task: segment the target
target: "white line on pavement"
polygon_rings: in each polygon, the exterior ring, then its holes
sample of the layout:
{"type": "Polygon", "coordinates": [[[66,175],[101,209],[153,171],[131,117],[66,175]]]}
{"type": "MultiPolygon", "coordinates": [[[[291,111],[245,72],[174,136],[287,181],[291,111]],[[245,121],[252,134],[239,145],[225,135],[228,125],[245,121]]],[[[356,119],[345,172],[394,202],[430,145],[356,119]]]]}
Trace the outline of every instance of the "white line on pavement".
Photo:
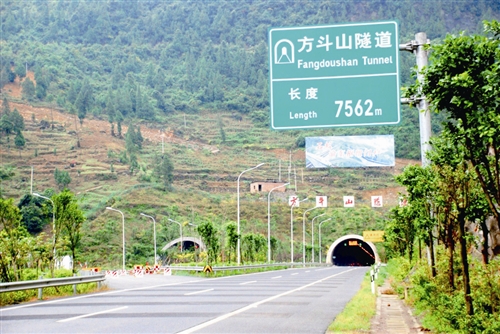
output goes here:
{"type": "MultiPolygon", "coordinates": [[[[0,320],[4,312],[12,311],[13,310],[31,307],[42,307],[46,305],[55,303],[64,302],[88,298],[92,298],[98,296],[102,296],[106,295],[132,291],[144,290],[162,287],[167,287],[200,282],[205,280],[192,280],[184,282],[169,283],[163,284],[151,285],[140,287],[117,290],[87,294],[74,297],[75,296],[70,297],[41,301],[34,302],[21,305],[3,308],[0,308],[0,320]]],[[[223,277],[211,278],[210,281],[226,280],[235,277],[233,276],[225,276],[223,277]]],[[[257,273],[246,274],[245,276],[254,276],[258,275],[265,274],[265,272],[259,272],[257,273]]],[[[289,270],[288,268],[283,270],[289,270]]]]}
{"type": "Polygon", "coordinates": [[[298,273],[292,273],[291,275],[293,276],[294,275],[298,275],[298,273]]]}
{"type": "Polygon", "coordinates": [[[215,290],[212,288],[213,289],[209,289],[193,292],[183,294],[185,295],[191,295],[203,293],[215,290]]]}
{"type": "Polygon", "coordinates": [[[124,309],[128,308],[128,306],[123,306],[125,307],[121,307],[113,309],[87,314],[82,315],[57,321],[58,322],[65,322],[75,320],[77,319],[89,317],[100,314],[108,313],[124,309]]]}
{"type": "Polygon", "coordinates": [[[243,282],[239,284],[242,285],[243,285],[255,283],[258,281],[246,281],[248,282],[243,282]]]}
{"type": "Polygon", "coordinates": [[[272,277],[271,279],[275,279],[283,277],[281,276],[274,276],[276,277],[272,277]]]}
{"type": "Polygon", "coordinates": [[[256,307],[260,305],[273,300],[281,297],[301,290],[337,276],[357,269],[350,269],[345,271],[335,274],[319,280],[291,290],[282,293],[254,303],[246,306],[237,310],[223,315],[208,321],[196,326],[190,328],[178,333],[179,334],[188,334],[193,333],[214,324],[238,314],[242,313],[248,310],[256,307]]]}

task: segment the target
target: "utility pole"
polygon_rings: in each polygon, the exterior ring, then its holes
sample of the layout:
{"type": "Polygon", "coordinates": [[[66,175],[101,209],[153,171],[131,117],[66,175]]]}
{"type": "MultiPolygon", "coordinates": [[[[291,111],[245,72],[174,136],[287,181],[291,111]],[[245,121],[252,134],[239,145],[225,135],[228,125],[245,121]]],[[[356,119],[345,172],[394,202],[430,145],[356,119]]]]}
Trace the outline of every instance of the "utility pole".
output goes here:
{"type": "MultiPolygon", "coordinates": [[[[431,135],[431,120],[428,101],[425,96],[421,96],[421,90],[419,87],[418,96],[405,99],[401,99],[401,103],[405,104],[416,103],[419,111],[420,140],[421,150],[421,162],[423,168],[429,165],[429,160],[425,154],[432,149],[429,142],[431,135]]],[[[402,51],[407,51],[412,52],[416,55],[417,73],[417,79],[420,83],[423,82],[424,76],[422,72],[423,68],[428,65],[428,51],[424,49],[431,44],[425,32],[420,32],[415,35],[415,40],[412,41],[406,44],[402,44],[398,47],[402,51]]],[[[434,266],[434,249],[433,245],[434,241],[431,241],[431,248],[427,247],[428,262],[431,268],[434,266]]]]}
{"type": "MultiPolygon", "coordinates": [[[[421,158],[422,166],[424,167],[429,165],[429,161],[426,156],[426,152],[431,149],[429,142],[431,135],[431,120],[428,101],[422,96],[414,97],[401,99],[401,103],[404,104],[417,103],[417,107],[419,111],[420,140],[421,150],[421,158]]],[[[430,41],[427,37],[426,33],[420,32],[415,35],[415,40],[408,43],[399,45],[399,50],[413,52],[416,57],[416,62],[418,71],[417,76],[417,81],[422,82],[424,77],[422,71],[422,70],[428,63],[428,51],[424,49],[428,45],[430,45],[430,41]]]]}

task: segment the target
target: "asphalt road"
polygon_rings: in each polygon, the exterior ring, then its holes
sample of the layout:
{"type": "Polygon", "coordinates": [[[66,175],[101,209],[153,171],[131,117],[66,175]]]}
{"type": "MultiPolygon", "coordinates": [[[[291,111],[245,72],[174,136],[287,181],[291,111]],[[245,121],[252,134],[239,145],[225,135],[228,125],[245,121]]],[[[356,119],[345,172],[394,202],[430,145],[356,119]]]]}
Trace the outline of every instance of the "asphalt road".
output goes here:
{"type": "Polygon", "coordinates": [[[368,267],[323,267],[292,269],[220,278],[200,278],[156,275],[140,277],[120,277],[108,279],[107,283],[111,290],[100,293],[23,304],[0,309],[0,334],[13,333],[324,333],[330,323],[357,291],[368,267]]]}

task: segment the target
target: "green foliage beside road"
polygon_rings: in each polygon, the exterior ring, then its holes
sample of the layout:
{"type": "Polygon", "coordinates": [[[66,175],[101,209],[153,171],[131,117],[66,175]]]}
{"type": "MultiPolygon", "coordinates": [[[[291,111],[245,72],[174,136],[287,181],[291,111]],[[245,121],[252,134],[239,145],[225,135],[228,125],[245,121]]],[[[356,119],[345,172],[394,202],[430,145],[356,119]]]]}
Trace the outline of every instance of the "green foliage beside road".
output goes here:
{"type": "Polygon", "coordinates": [[[386,249],[391,250],[392,257],[406,256],[406,265],[399,265],[398,284],[403,280],[412,288],[412,300],[423,315],[427,326],[439,332],[478,333],[497,333],[500,329],[500,282],[498,278],[500,263],[498,258],[500,210],[500,118],[499,114],[500,78],[500,27],[497,21],[485,22],[485,35],[448,35],[440,45],[435,45],[431,64],[424,71],[425,78],[413,92],[421,90],[430,101],[432,110],[439,113],[446,111],[447,117],[443,132],[431,140],[432,148],[428,155],[430,166],[409,166],[395,179],[406,188],[407,206],[393,209],[392,219],[386,228],[386,249]],[[421,260],[428,255],[428,262],[421,260]]]}

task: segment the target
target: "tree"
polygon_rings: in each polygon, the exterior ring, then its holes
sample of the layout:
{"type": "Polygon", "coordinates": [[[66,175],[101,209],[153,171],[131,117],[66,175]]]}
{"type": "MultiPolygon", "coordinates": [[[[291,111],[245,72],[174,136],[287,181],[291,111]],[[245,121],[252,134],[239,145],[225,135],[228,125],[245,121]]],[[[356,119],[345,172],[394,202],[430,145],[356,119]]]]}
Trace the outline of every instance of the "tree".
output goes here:
{"type": "Polygon", "coordinates": [[[448,35],[441,44],[433,47],[432,60],[425,73],[425,81],[421,83],[422,92],[431,102],[431,108],[436,112],[447,110],[450,120],[446,124],[453,141],[463,146],[465,150],[465,158],[470,161],[477,175],[492,214],[498,223],[500,219],[500,169],[498,163],[500,159],[500,116],[498,107],[500,92],[500,69],[498,65],[500,58],[500,38],[498,22],[485,22],[485,30],[494,34],[493,38],[478,35],[468,36],[464,34],[456,35],[448,35]]]}
{"type": "Polygon", "coordinates": [[[18,130],[16,136],[14,140],[16,146],[19,150],[19,154],[21,157],[21,150],[25,145],[25,139],[20,130],[18,130]]]}
{"type": "Polygon", "coordinates": [[[14,126],[10,118],[10,114],[4,114],[0,119],[0,131],[4,133],[4,134],[8,136],[13,132],[14,126]]]}
{"type": "Polygon", "coordinates": [[[174,167],[168,155],[165,154],[161,155],[155,155],[154,161],[153,174],[157,180],[159,180],[163,185],[163,190],[166,191],[169,189],[173,182],[173,175],[174,167]]]}
{"type": "Polygon", "coordinates": [[[35,95],[35,86],[28,76],[22,83],[22,97],[28,101],[32,101],[35,95]]]}
{"type": "Polygon", "coordinates": [[[50,222],[52,218],[52,213],[48,214],[42,210],[44,200],[38,197],[27,194],[21,198],[18,207],[22,215],[22,223],[30,234],[34,235],[40,233],[45,225],[50,222]]]}
{"type": "MultiPolygon", "coordinates": [[[[469,316],[475,315],[471,291],[467,254],[465,223],[470,219],[484,219],[480,196],[474,194],[473,179],[469,172],[471,168],[474,170],[491,213],[498,224],[500,217],[500,115],[498,111],[500,71],[498,64],[500,60],[500,30],[497,22],[485,23],[486,30],[495,33],[494,39],[484,36],[448,35],[440,45],[435,46],[430,67],[426,68],[424,82],[420,83],[421,91],[431,103],[431,108],[437,112],[446,111],[449,119],[445,125],[447,139],[453,143],[453,148],[441,151],[440,159],[434,159],[442,166],[441,170],[448,172],[442,174],[449,189],[449,196],[458,226],[463,275],[463,283],[466,311],[469,316]],[[457,158],[456,147],[463,148],[463,155],[457,158]]],[[[487,237],[488,232],[486,228],[483,232],[487,237]]]]}
{"type": "Polygon", "coordinates": [[[15,107],[13,112],[9,113],[9,117],[11,122],[13,126],[13,132],[15,132],[25,130],[24,118],[22,116],[19,112],[17,108],[16,109],[15,107]]]}
{"type": "Polygon", "coordinates": [[[197,226],[197,231],[200,235],[201,238],[205,244],[207,248],[207,265],[211,265],[212,263],[217,261],[218,251],[219,253],[220,245],[219,240],[217,236],[217,230],[214,225],[210,222],[205,222],[197,226]]]}
{"type": "Polygon", "coordinates": [[[67,187],[71,181],[71,179],[68,171],[62,170],[64,171],[60,171],[56,168],[54,172],[54,177],[57,184],[60,189],[63,189],[67,187]]]}
{"type": "Polygon", "coordinates": [[[408,196],[408,201],[411,217],[413,217],[416,230],[416,234],[429,248],[431,263],[432,277],[436,276],[434,249],[434,240],[433,229],[436,224],[436,220],[433,214],[436,210],[436,203],[433,201],[435,193],[435,175],[429,167],[423,167],[414,165],[410,165],[405,168],[402,174],[396,176],[396,181],[407,188],[408,196]]]}
{"type": "Polygon", "coordinates": [[[26,67],[25,63],[18,62],[16,66],[14,71],[16,75],[20,78],[22,78],[26,77],[27,73],[26,71],[26,67]]]}
{"type": "Polygon", "coordinates": [[[132,123],[128,128],[127,132],[125,135],[125,144],[127,152],[129,155],[138,151],[138,146],[136,145],[137,141],[137,136],[135,131],[135,127],[132,123]]]}
{"type": "Polygon", "coordinates": [[[399,256],[404,257],[406,254],[411,264],[414,251],[414,247],[417,230],[415,223],[417,220],[415,216],[415,210],[413,210],[412,206],[407,205],[400,207],[396,207],[392,209],[390,214],[391,220],[388,221],[385,227],[385,231],[384,238],[385,238],[384,245],[388,253],[388,257],[395,257],[399,256]]]}
{"type": "Polygon", "coordinates": [[[8,101],[6,97],[4,97],[2,104],[2,115],[5,114],[10,114],[11,110],[10,112],[10,106],[8,101]]]}
{"type": "Polygon", "coordinates": [[[77,257],[76,249],[80,246],[81,236],[80,230],[85,218],[83,211],[80,210],[75,197],[69,190],[65,189],[59,194],[54,196],[53,199],[56,210],[56,215],[57,225],[64,231],[61,231],[64,236],[65,243],[70,250],[73,262],[72,271],[75,273],[77,257]]]}
{"type": "Polygon", "coordinates": [[[117,121],[117,125],[118,137],[121,138],[122,136],[122,123],[124,119],[123,115],[120,111],[116,111],[115,118],[116,123],[117,121]]]}
{"type": "MultiPolygon", "coordinates": [[[[436,172],[436,199],[437,207],[445,209],[434,213],[443,217],[439,234],[444,235],[445,244],[449,251],[449,279],[450,287],[454,290],[453,263],[453,257],[455,242],[455,235],[458,235],[458,240],[460,247],[460,255],[465,301],[468,315],[474,315],[469,270],[468,247],[467,243],[470,235],[466,230],[466,223],[473,221],[485,221],[488,213],[488,206],[470,162],[465,159],[466,152],[462,146],[452,141],[453,137],[446,128],[440,136],[432,139],[433,149],[428,155],[436,172]]],[[[483,252],[483,261],[487,264],[487,243],[485,252],[483,252]]]]}
{"type": "Polygon", "coordinates": [[[136,138],[136,145],[138,146],[139,150],[142,149],[142,144],[144,140],[144,139],[142,135],[140,126],[137,127],[136,138]]]}
{"type": "Polygon", "coordinates": [[[18,270],[25,261],[27,261],[27,239],[29,235],[25,228],[21,224],[22,216],[19,209],[13,204],[13,199],[0,199],[0,274],[3,282],[9,282],[20,278],[18,270]]]}
{"type": "Polygon", "coordinates": [[[228,256],[229,262],[231,262],[231,253],[236,251],[239,236],[236,231],[236,225],[233,223],[231,223],[227,225],[226,229],[228,248],[229,249],[228,256]]]}
{"type": "Polygon", "coordinates": [[[85,79],[82,85],[77,97],[75,101],[75,105],[80,123],[82,125],[88,111],[92,108],[93,100],[92,89],[87,79],[85,79]]]}

